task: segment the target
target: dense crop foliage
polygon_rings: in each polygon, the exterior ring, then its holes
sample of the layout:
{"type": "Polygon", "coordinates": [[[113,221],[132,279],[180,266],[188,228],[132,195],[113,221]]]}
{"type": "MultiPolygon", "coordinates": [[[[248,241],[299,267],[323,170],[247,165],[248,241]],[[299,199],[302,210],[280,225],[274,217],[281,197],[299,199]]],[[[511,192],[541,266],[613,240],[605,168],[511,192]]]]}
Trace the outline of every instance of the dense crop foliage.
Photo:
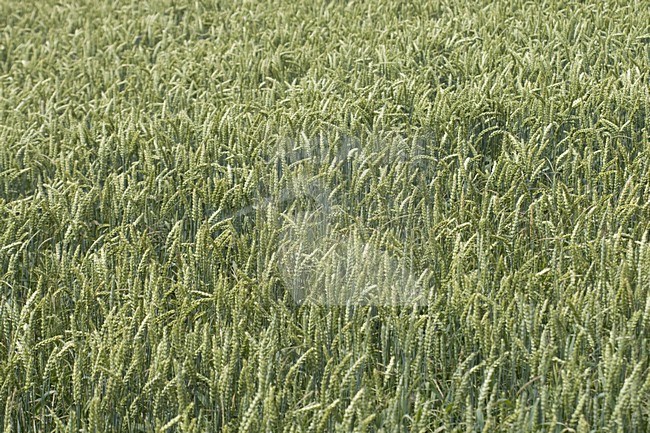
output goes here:
{"type": "Polygon", "coordinates": [[[100,432],[551,431],[649,431],[650,413],[650,3],[646,1],[336,1],[38,1],[0,0],[0,426],[3,432],[100,432]]]}

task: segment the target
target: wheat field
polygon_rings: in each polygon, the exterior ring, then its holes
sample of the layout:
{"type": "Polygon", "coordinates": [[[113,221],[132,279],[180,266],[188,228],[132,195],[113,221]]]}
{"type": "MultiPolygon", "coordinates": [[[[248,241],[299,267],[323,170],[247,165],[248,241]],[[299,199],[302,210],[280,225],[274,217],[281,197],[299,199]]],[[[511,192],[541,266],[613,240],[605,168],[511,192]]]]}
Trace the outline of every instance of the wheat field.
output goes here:
{"type": "Polygon", "coordinates": [[[0,0],[0,427],[3,432],[650,432],[650,3],[646,0],[346,1],[0,0]]]}

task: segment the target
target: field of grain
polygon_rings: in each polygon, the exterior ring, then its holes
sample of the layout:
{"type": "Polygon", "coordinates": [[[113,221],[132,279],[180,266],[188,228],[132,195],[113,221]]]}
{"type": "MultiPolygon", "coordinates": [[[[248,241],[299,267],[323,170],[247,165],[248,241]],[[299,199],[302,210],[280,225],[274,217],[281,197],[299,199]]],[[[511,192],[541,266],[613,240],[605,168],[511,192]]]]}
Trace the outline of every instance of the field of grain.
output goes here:
{"type": "Polygon", "coordinates": [[[650,432],[650,2],[646,0],[346,1],[0,0],[0,427],[3,432],[650,432]]]}

